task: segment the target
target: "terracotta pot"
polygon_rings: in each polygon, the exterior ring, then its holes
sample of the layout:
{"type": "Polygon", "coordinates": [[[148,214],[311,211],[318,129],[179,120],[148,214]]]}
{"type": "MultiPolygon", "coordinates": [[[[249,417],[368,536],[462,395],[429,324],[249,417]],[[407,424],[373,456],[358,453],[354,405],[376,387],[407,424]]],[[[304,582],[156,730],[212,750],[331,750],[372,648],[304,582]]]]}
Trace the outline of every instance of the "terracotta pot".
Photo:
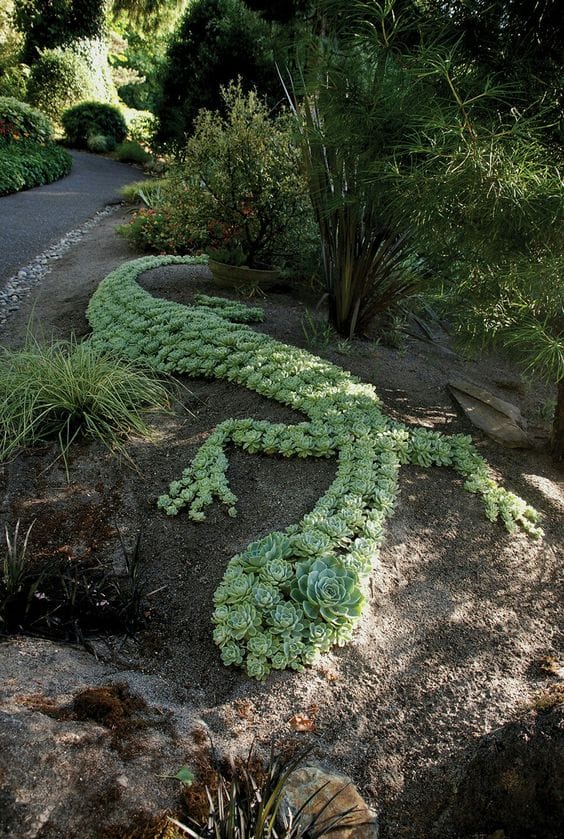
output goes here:
{"type": "Polygon", "coordinates": [[[278,279],[281,272],[277,269],[255,269],[244,266],[235,266],[209,259],[208,266],[212,274],[213,280],[218,287],[225,288],[234,289],[246,286],[253,286],[265,289],[270,288],[278,279]]]}

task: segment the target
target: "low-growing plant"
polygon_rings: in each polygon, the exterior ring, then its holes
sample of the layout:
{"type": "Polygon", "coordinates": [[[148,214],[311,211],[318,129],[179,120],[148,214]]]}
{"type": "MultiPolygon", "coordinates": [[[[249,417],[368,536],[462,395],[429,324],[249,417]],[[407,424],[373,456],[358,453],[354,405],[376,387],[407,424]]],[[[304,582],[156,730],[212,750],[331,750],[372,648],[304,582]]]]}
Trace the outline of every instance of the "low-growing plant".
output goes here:
{"type": "Polygon", "coordinates": [[[87,146],[88,150],[94,153],[99,153],[104,154],[112,151],[117,147],[114,138],[112,137],[99,134],[96,134],[89,137],[87,141],[87,146]]]}
{"type": "Polygon", "coordinates": [[[127,134],[127,126],[124,118],[118,107],[106,103],[90,101],[81,103],[64,111],[61,119],[67,141],[71,144],[84,148],[87,144],[89,137],[98,134],[108,137],[112,137],[116,143],[122,143],[127,134]]]}
{"type": "Polygon", "coordinates": [[[5,553],[2,566],[2,584],[7,595],[15,595],[21,590],[27,571],[27,549],[29,536],[34,523],[32,523],[27,530],[22,544],[19,537],[20,520],[18,520],[11,537],[7,525],[4,530],[5,540],[5,553]]]}
{"type": "Polygon", "coordinates": [[[143,165],[147,163],[151,160],[151,156],[137,140],[124,140],[115,147],[114,156],[121,162],[133,163],[143,165]]]}
{"type": "Polygon", "coordinates": [[[23,447],[56,440],[64,460],[70,444],[79,437],[100,441],[108,447],[125,453],[123,439],[132,434],[148,435],[147,410],[167,408],[169,402],[168,392],[161,382],[132,362],[118,359],[116,352],[103,352],[88,341],[80,343],[73,339],[43,345],[30,336],[25,348],[15,351],[3,350],[0,356],[0,460],[5,460],[23,447]]]}
{"type": "Polygon", "coordinates": [[[26,140],[4,145],[0,140],[0,195],[3,195],[38,186],[57,180],[68,174],[72,167],[72,158],[66,150],[53,144],[43,145],[26,140]]]}
{"type": "Polygon", "coordinates": [[[149,208],[138,210],[128,224],[118,226],[117,231],[127,239],[133,247],[140,251],[145,251],[162,254],[181,254],[198,252],[202,250],[203,243],[202,239],[190,238],[189,232],[178,219],[173,209],[166,206],[158,206],[154,209],[149,208]]]}
{"type": "Polygon", "coordinates": [[[166,178],[153,178],[128,184],[121,188],[120,192],[125,202],[132,204],[142,201],[149,209],[156,209],[164,205],[165,201],[164,191],[167,184],[166,178]]]}
{"type": "Polygon", "coordinates": [[[96,347],[127,352],[131,358],[165,372],[227,379],[301,412],[307,419],[293,426],[248,418],[227,419],[215,427],[187,467],[157,504],[170,517],[186,507],[191,521],[203,521],[206,507],[218,498],[235,517],[237,498],[228,484],[226,447],[233,443],[248,452],[303,457],[338,457],[337,474],[331,486],[299,523],[260,538],[232,558],[214,595],[214,636],[224,664],[244,666],[248,675],[261,681],[274,669],[302,669],[331,647],[348,643],[360,614],[369,574],[377,561],[386,519],[394,510],[398,492],[398,473],[402,464],[449,466],[463,478],[465,489],[482,497],[488,520],[500,519],[510,532],[521,526],[530,536],[541,536],[537,512],[515,495],[497,484],[467,435],[444,436],[426,428],[408,427],[385,416],[373,386],[360,381],[344,370],[301,349],[280,343],[244,324],[264,319],[262,310],[219,298],[199,296],[192,307],[154,298],[135,282],[141,272],[165,264],[202,264],[206,257],[171,257],[138,259],[115,270],[101,283],[90,302],[87,313],[96,347]]]}

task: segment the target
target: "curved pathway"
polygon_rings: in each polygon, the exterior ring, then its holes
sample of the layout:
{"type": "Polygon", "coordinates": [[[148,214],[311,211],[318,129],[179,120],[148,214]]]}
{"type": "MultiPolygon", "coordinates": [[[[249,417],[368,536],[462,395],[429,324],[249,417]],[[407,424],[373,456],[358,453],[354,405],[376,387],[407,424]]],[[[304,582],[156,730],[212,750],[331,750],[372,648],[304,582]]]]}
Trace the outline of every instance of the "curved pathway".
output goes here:
{"type": "Polygon", "coordinates": [[[86,221],[106,205],[120,202],[119,187],[142,178],[142,173],[128,165],[88,153],[72,151],[73,167],[69,175],[53,183],[0,198],[0,286],[20,269],[66,234],[86,221]]]}

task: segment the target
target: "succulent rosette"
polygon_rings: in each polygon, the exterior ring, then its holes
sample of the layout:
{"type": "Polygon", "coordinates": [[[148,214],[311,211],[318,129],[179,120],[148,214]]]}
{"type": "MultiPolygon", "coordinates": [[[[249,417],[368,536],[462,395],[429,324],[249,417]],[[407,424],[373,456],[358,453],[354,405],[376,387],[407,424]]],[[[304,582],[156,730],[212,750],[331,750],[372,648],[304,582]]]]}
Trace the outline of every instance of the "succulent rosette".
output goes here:
{"type": "Polygon", "coordinates": [[[255,632],[260,620],[256,609],[250,603],[240,603],[230,607],[229,608],[224,620],[222,621],[234,640],[241,640],[255,632]]]}
{"type": "Polygon", "coordinates": [[[275,634],[281,634],[288,635],[292,634],[296,635],[303,631],[305,615],[301,607],[290,602],[281,602],[270,613],[269,617],[270,631],[275,634]]]}
{"type": "Polygon", "coordinates": [[[269,664],[265,658],[252,655],[248,655],[246,662],[246,669],[249,676],[260,681],[264,680],[268,675],[271,669],[269,664]]]}
{"type": "Polygon", "coordinates": [[[329,552],[332,547],[332,540],[327,534],[316,529],[309,529],[293,537],[292,542],[293,552],[299,556],[314,556],[329,552]]]}
{"type": "Polygon", "coordinates": [[[308,629],[309,639],[312,646],[321,652],[325,652],[329,650],[333,643],[333,630],[326,622],[315,622],[309,624],[308,629]]]}
{"type": "Polygon", "coordinates": [[[235,665],[241,665],[243,661],[244,655],[242,648],[234,642],[228,642],[222,646],[221,653],[221,659],[226,666],[235,665]]]}
{"type": "Polygon", "coordinates": [[[222,582],[213,595],[214,602],[217,604],[231,604],[240,603],[248,599],[251,595],[255,577],[251,574],[247,574],[239,569],[239,573],[231,573],[225,576],[222,582]]]}
{"type": "Polygon", "coordinates": [[[251,594],[252,603],[258,608],[262,610],[269,610],[282,600],[282,596],[278,588],[275,586],[259,582],[253,588],[251,594]]]}
{"type": "Polygon", "coordinates": [[[275,558],[267,561],[260,571],[260,579],[266,583],[282,588],[286,587],[294,577],[294,568],[291,563],[283,559],[275,558]]]}
{"type": "Polygon", "coordinates": [[[358,576],[350,569],[344,567],[337,557],[330,556],[307,562],[298,562],[296,568],[296,580],[291,589],[291,597],[301,605],[306,615],[310,620],[315,621],[321,618],[333,625],[352,623],[360,616],[364,599],[358,584],[358,576]]]}
{"type": "Polygon", "coordinates": [[[260,631],[247,640],[247,648],[250,653],[260,658],[272,657],[279,647],[279,636],[274,636],[266,632],[260,632],[260,631]]]}
{"type": "Polygon", "coordinates": [[[247,571],[258,571],[262,568],[269,562],[275,559],[285,559],[290,556],[292,551],[289,538],[285,533],[277,532],[273,532],[262,539],[250,544],[244,552],[240,556],[238,561],[242,568],[247,571]]]}

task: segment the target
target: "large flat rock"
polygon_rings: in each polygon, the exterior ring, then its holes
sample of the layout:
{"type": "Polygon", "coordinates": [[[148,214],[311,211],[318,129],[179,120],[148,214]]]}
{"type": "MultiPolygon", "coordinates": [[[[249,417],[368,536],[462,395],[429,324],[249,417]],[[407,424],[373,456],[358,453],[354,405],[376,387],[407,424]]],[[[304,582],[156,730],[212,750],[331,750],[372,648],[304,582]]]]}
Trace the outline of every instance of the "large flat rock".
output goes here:
{"type": "Polygon", "coordinates": [[[455,379],[448,382],[450,391],[470,421],[499,444],[512,448],[528,448],[532,445],[525,430],[526,423],[518,407],[497,397],[487,390],[473,383],[460,379],[455,379]]]}

